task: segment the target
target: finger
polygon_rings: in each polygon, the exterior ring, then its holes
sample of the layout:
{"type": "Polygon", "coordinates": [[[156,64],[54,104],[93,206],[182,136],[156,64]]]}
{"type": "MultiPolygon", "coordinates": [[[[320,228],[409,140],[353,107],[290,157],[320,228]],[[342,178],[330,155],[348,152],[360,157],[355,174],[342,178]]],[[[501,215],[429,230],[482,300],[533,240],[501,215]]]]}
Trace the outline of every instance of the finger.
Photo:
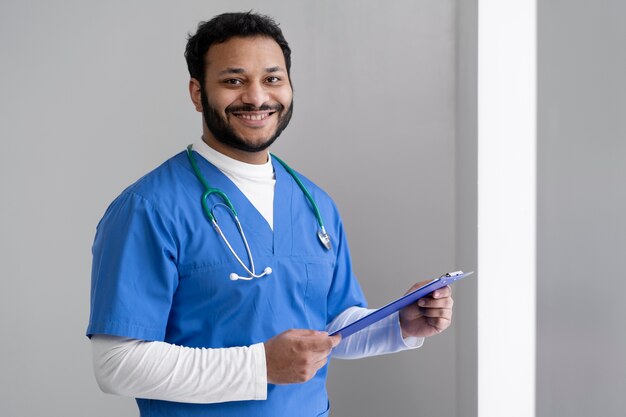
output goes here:
{"type": "Polygon", "coordinates": [[[430,318],[426,318],[426,322],[432,327],[436,329],[440,332],[446,329],[450,326],[451,322],[452,321],[444,318],[432,318],[428,317],[430,318]]]}
{"type": "Polygon", "coordinates": [[[436,299],[439,298],[443,298],[452,296],[451,295],[452,291],[450,286],[445,286],[433,292],[432,297],[436,299]]]}
{"type": "Polygon", "coordinates": [[[435,299],[428,297],[423,297],[417,301],[417,306],[425,308],[446,308],[451,309],[454,304],[454,300],[450,297],[443,298],[439,299],[435,299]]]}
{"type": "Polygon", "coordinates": [[[332,348],[336,346],[341,340],[341,335],[329,336],[327,332],[316,331],[315,334],[307,338],[306,349],[315,352],[326,354],[328,354],[332,348]]]}
{"type": "Polygon", "coordinates": [[[450,309],[432,309],[428,308],[428,309],[424,308],[426,309],[421,309],[421,312],[422,316],[429,318],[444,318],[450,320],[452,317],[452,310],[450,309]]]}
{"type": "Polygon", "coordinates": [[[309,357],[312,364],[317,364],[321,363],[320,367],[324,365],[326,363],[323,361],[327,361],[330,355],[331,355],[332,349],[327,349],[329,350],[311,352],[309,357]]]}
{"type": "Polygon", "coordinates": [[[407,319],[411,320],[416,319],[422,316],[422,314],[421,310],[417,305],[416,303],[413,303],[403,308],[400,312],[401,316],[405,319],[407,319]]]}
{"type": "Polygon", "coordinates": [[[342,337],[341,334],[337,334],[333,336],[329,336],[329,338],[331,342],[331,348],[333,348],[337,346],[341,341],[342,337]]]}
{"type": "Polygon", "coordinates": [[[306,338],[314,338],[312,339],[324,337],[328,335],[328,333],[323,331],[314,330],[308,329],[296,329],[298,330],[293,330],[298,333],[297,334],[298,336],[306,338]]]}
{"type": "Polygon", "coordinates": [[[316,372],[323,367],[328,363],[328,356],[325,356],[324,358],[318,361],[314,364],[314,368],[316,372]]]}
{"type": "MultiPolygon", "coordinates": [[[[309,355],[307,360],[311,367],[312,366],[316,366],[320,363],[326,361],[330,355],[330,351],[328,352],[313,352],[309,355]]],[[[319,366],[323,366],[323,363],[322,365],[319,366]]]]}

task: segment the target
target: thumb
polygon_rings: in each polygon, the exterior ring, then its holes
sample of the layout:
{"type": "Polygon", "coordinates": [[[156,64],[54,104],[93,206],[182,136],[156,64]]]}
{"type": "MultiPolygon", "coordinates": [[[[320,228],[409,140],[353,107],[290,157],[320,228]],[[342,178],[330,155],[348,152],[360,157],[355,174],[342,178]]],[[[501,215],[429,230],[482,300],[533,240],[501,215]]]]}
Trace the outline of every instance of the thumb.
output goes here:
{"type": "Polygon", "coordinates": [[[329,336],[330,340],[331,338],[332,348],[333,348],[337,346],[341,341],[342,337],[341,338],[341,334],[337,334],[333,336],[329,336]]]}

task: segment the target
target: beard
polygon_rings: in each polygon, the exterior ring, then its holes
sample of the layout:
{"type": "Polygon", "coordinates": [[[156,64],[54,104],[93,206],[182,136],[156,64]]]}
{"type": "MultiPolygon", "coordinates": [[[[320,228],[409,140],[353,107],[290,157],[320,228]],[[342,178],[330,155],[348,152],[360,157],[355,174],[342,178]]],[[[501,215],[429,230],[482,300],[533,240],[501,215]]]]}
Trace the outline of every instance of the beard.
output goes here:
{"type": "Polygon", "coordinates": [[[234,130],[215,108],[209,105],[207,96],[202,88],[201,93],[201,101],[203,108],[203,118],[209,130],[216,140],[227,146],[246,152],[259,152],[265,150],[271,146],[287,126],[292,116],[293,110],[293,99],[287,110],[282,104],[268,105],[263,105],[258,108],[248,105],[228,106],[225,110],[226,115],[234,112],[257,111],[271,111],[277,113],[278,123],[275,132],[259,143],[253,144],[237,134],[234,130]]]}

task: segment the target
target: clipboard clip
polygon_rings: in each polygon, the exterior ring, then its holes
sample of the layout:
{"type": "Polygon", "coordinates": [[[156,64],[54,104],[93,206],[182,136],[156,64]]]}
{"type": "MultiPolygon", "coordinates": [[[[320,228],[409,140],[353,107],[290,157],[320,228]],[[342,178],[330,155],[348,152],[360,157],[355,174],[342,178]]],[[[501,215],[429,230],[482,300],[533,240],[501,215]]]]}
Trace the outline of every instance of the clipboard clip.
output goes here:
{"type": "Polygon", "coordinates": [[[460,271],[450,272],[442,276],[444,277],[455,277],[463,274],[464,273],[461,269],[460,271]]]}

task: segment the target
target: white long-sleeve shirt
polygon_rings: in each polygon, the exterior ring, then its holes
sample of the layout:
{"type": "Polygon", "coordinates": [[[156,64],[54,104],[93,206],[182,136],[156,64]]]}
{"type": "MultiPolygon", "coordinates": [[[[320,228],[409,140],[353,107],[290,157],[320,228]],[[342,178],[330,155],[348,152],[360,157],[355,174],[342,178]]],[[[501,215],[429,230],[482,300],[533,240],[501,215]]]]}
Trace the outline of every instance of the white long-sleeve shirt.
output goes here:
{"type": "MultiPolygon", "coordinates": [[[[215,349],[185,347],[157,341],[147,341],[107,335],[94,335],[92,339],[93,363],[97,381],[104,392],[133,397],[193,403],[206,403],[245,400],[262,400],[267,398],[267,374],[264,345],[260,343],[250,346],[215,349]]],[[[265,165],[253,165],[234,160],[219,153],[200,141],[194,145],[194,150],[219,169],[234,182],[269,223],[273,226],[273,204],[275,179],[270,157],[265,165]]],[[[352,359],[389,353],[422,346],[423,338],[402,338],[398,317],[397,313],[341,341],[332,353],[333,358],[352,359]]],[[[352,306],[340,314],[326,327],[329,333],[357,320],[374,310],[352,306]]]]}
{"type": "MultiPolygon", "coordinates": [[[[104,392],[132,397],[192,403],[206,403],[245,400],[263,400],[267,398],[267,373],[264,344],[260,343],[247,347],[238,347],[215,349],[183,347],[164,342],[146,341],[106,335],[94,335],[92,339],[93,363],[95,375],[99,385],[104,392]]],[[[331,354],[334,358],[353,359],[395,352],[420,347],[424,338],[402,338],[398,317],[397,313],[341,341],[331,354]]],[[[351,307],[339,315],[326,329],[329,333],[357,320],[373,311],[365,308],[351,307]]]]}

